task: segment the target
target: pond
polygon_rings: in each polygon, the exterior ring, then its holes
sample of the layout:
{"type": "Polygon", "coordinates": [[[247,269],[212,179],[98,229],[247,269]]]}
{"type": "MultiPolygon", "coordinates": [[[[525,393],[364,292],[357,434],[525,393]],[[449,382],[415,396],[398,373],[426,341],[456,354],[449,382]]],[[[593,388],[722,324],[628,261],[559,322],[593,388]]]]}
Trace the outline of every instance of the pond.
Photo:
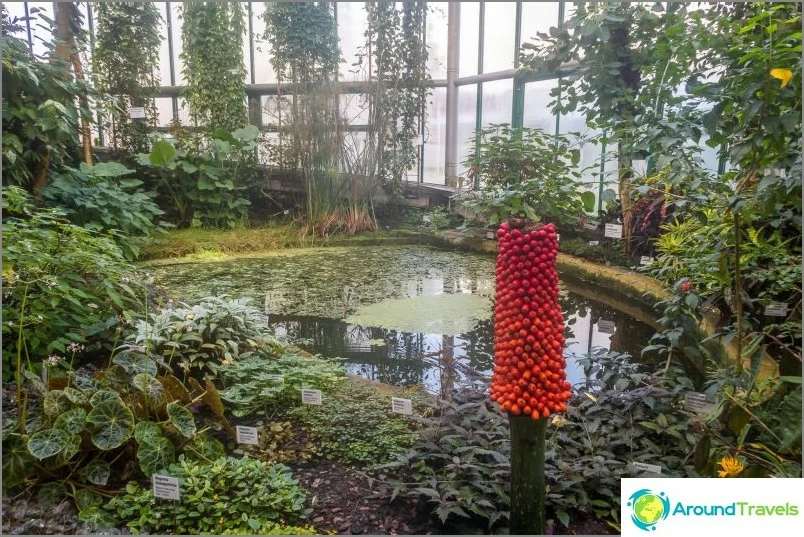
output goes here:
{"type": "MultiPolygon", "coordinates": [[[[287,250],[245,258],[155,266],[150,269],[157,283],[165,287],[173,298],[189,303],[204,296],[219,295],[253,298],[264,310],[274,331],[307,351],[344,359],[350,373],[395,385],[423,385],[434,393],[450,389],[455,382],[491,374],[493,355],[492,302],[494,294],[494,257],[416,245],[336,247],[287,250]]],[[[638,357],[654,330],[632,317],[572,292],[572,288],[562,284],[561,301],[567,327],[568,378],[573,384],[585,381],[584,371],[572,356],[584,356],[597,346],[638,357]]]]}

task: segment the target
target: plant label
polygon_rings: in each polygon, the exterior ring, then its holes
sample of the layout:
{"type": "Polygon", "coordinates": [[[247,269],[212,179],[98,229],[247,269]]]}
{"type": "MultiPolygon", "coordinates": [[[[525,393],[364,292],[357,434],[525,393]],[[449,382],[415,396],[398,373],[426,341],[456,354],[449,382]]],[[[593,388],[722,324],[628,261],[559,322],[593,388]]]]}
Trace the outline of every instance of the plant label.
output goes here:
{"type": "Polygon", "coordinates": [[[146,119],[145,107],[128,107],[128,114],[130,119],[146,119]]]}
{"type": "Polygon", "coordinates": [[[765,309],[764,314],[767,316],[782,317],[786,317],[788,313],[788,305],[785,303],[781,303],[776,302],[768,304],[765,309]]]}
{"type": "Polygon", "coordinates": [[[557,242],[560,241],[560,234],[556,233],[556,240],[557,242]]]}
{"type": "Polygon", "coordinates": [[[46,360],[42,362],[42,370],[41,374],[42,380],[45,386],[47,387],[48,381],[48,375],[49,371],[47,365],[47,360],[46,360]]]}
{"type": "Polygon", "coordinates": [[[322,405],[322,393],[320,390],[306,389],[301,390],[302,403],[312,405],[322,405]]]}
{"type": "Polygon", "coordinates": [[[649,256],[642,256],[640,259],[640,265],[645,266],[650,265],[654,260],[654,258],[649,256]]]}
{"type": "Polygon", "coordinates": [[[155,474],[152,476],[153,492],[155,498],[180,501],[179,483],[178,478],[155,474]]]}
{"type": "Polygon", "coordinates": [[[600,319],[598,322],[598,331],[601,333],[610,334],[614,334],[615,330],[616,330],[616,326],[614,322],[610,320],[600,319]]]}
{"type": "Polygon", "coordinates": [[[239,424],[236,428],[236,440],[238,444],[243,444],[258,445],[258,429],[255,427],[239,426],[239,424]]]}
{"type": "Polygon", "coordinates": [[[597,246],[599,245],[599,241],[597,240],[592,240],[591,242],[590,240],[588,244],[591,246],[597,246]]]}
{"type": "Polygon", "coordinates": [[[686,393],[684,409],[693,412],[700,414],[708,414],[714,410],[715,404],[708,401],[705,394],[694,392],[686,393]]]}
{"type": "Polygon", "coordinates": [[[615,238],[619,239],[622,238],[623,226],[619,224],[605,224],[604,236],[608,238],[615,238]]]}
{"type": "Polygon", "coordinates": [[[269,375],[265,375],[266,380],[270,380],[277,383],[278,384],[284,384],[284,377],[283,375],[275,374],[271,374],[269,375]]]}
{"type": "Polygon", "coordinates": [[[496,236],[494,232],[492,231],[487,231],[486,234],[486,239],[488,239],[493,240],[496,236]]]}
{"type": "Polygon", "coordinates": [[[392,397],[391,402],[392,412],[409,415],[412,414],[412,400],[402,398],[392,397]]]}
{"type": "Polygon", "coordinates": [[[414,137],[411,140],[411,144],[415,147],[422,146],[423,144],[423,136],[419,135],[414,137]]]}
{"type": "Polygon", "coordinates": [[[631,464],[634,469],[640,472],[645,472],[657,474],[662,474],[662,469],[660,466],[656,465],[632,461],[631,464]]]}

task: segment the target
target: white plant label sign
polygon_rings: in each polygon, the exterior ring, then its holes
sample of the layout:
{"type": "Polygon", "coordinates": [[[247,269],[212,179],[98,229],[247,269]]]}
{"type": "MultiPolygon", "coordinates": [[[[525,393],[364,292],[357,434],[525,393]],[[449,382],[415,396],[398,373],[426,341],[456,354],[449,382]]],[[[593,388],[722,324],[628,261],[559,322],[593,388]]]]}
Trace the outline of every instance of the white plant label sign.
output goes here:
{"type": "Polygon", "coordinates": [[[239,424],[236,428],[236,440],[238,444],[244,444],[257,445],[259,444],[258,435],[258,429],[255,427],[239,426],[239,424]]]}
{"type": "Polygon", "coordinates": [[[640,265],[645,266],[650,265],[654,260],[654,258],[649,256],[642,256],[640,259],[640,265]]]}
{"type": "Polygon", "coordinates": [[[775,302],[769,304],[765,309],[764,314],[767,316],[786,317],[788,313],[788,305],[785,303],[781,303],[775,302]]]}
{"type": "Polygon", "coordinates": [[[155,474],[152,476],[153,492],[155,498],[156,498],[180,501],[179,483],[178,478],[155,474]]]}
{"type": "Polygon", "coordinates": [[[146,119],[145,107],[129,107],[128,109],[129,119],[146,119]]]}
{"type": "Polygon", "coordinates": [[[695,392],[686,393],[685,400],[685,405],[683,409],[700,414],[709,414],[714,410],[715,404],[706,400],[706,394],[695,392]]]}
{"type": "Polygon", "coordinates": [[[392,408],[392,412],[409,415],[412,414],[412,400],[402,398],[392,397],[391,402],[392,408]]]}
{"type": "Polygon", "coordinates": [[[597,240],[592,240],[587,243],[591,246],[597,246],[599,245],[599,241],[597,240]]]}
{"type": "Polygon", "coordinates": [[[616,327],[615,323],[610,320],[602,319],[598,321],[598,331],[601,333],[610,334],[614,334],[616,327]]]}
{"type": "Polygon", "coordinates": [[[619,239],[622,238],[623,226],[619,224],[605,224],[604,236],[608,238],[615,238],[619,239]]]}
{"type": "Polygon", "coordinates": [[[322,393],[320,390],[306,389],[302,389],[301,392],[302,403],[312,405],[322,405],[322,393]]]}
{"type": "Polygon", "coordinates": [[[662,474],[662,469],[660,466],[656,465],[638,462],[633,462],[632,460],[631,464],[635,470],[641,472],[645,472],[657,474],[662,474]]]}
{"type": "Polygon", "coordinates": [[[496,237],[495,233],[492,231],[487,231],[486,234],[486,238],[492,240],[496,237]]]}
{"type": "Polygon", "coordinates": [[[556,236],[556,240],[557,242],[560,241],[560,234],[557,233],[556,236]]]}

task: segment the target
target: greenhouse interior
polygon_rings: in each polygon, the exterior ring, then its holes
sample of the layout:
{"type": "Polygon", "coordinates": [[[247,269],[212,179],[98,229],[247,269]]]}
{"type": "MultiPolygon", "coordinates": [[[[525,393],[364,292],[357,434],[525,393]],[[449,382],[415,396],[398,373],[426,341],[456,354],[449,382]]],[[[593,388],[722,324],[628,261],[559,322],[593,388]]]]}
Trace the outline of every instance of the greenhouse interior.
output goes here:
{"type": "Polygon", "coordinates": [[[519,2],[6,2],[2,22],[2,532],[10,534],[601,534],[655,529],[669,510],[655,493],[625,503],[622,478],[802,478],[802,4],[795,2],[519,2]]]}

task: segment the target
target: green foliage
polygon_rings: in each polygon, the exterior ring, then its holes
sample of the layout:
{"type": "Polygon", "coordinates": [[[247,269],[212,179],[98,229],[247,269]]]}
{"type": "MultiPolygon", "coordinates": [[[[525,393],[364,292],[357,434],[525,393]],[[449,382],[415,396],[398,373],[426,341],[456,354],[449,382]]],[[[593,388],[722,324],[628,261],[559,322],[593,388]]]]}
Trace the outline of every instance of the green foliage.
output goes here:
{"type": "Polygon", "coordinates": [[[154,230],[164,230],[154,224],[154,219],[163,213],[154,202],[151,194],[141,190],[142,181],[125,177],[135,172],[120,164],[111,162],[97,164],[93,166],[81,163],[79,169],[66,167],[56,174],[50,184],[42,190],[42,196],[52,204],[64,211],[72,223],[97,231],[118,231],[123,234],[116,237],[116,241],[130,259],[137,258],[140,249],[135,242],[136,237],[149,237],[154,230]]]}
{"type": "Polygon", "coordinates": [[[127,339],[128,346],[133,348],[144,347],[147,353],[187,372],[194,370],[206,373],[214,372],[219,365],[242,360],[255,355],[278,356],[284,349],[266,327],[264,316],[251,304],[249,299],[230,299],[223,297],[206,297],[193,306],[183,303],[167,307],[150,315],[148,320],[140,320],[136,323],[135,330],[127,339]]]}
{"type": "Polygon", "coordinates": [[[343,365],[316,358],[307,358],[291,354],[285,354],[280,357],[263,353],[254,353],[224,364],[217,364],[212,368],[224,388],[220,390],[221,399],[233,407],[233,414],[239,417],[253,414],[267,406],[279,404],[289,405],[298,403],[301,388],[317,389],[328,392],[344,381],[345,373],[343,365]]]}
{"type": "MultiPolygon", "coordinates": [[[[677,402],[683,392],[692,386],[689,380],[679,376],[665,382],[661,375],[641,374],[625,355],[597,351],[580,362],[586,369],[589,386],[574,395],[567,413],[552,420],[547,435],[546,476],[548,484],[547,507],[558,520],[566,525],[572,517],[582,514],[617,520],[619,516],[620,478],[637,475],[628,462],[635,461],[662,465],[663,474],[674,476],[695,475],[686,457],[699,438],[690,431],[690,417],[678,410],[677,402]]],[[[442,401],[434,417],[422,419],[421,437],[408,452],[386,467],[400,473],[392,494],[427,498],[433,513],[443,522],[465,520],[487,523],[490,529],[505,522],[509,515],[510,442],[507,418],[482,390],[466,389],[457,392],[452,401],[442,401]]]]}
{"type": "Polygon", "coordinates": [[[580,152],[572,148],[566,138],[549,135],[539,129],[513,128],[507,124],[493,126],[479,131],[480,143],[467,159],[470,179],[480,178],[482,183],[479,189],[471,193],[464,203],[468,208],[478,213],[478,217],[493,225],[514,216],[523,216],[535,221],[547,221],[576,225],[583,210],[583,202],[575,184],[580,176],[573,168],[579,162],[580,152]]]}
{"type": "Polygon", "coordinates": [[[442,230],[457,227],[458,223],[458,218],[456,214],[451,212],[448,208],[440,206],[422,215],[419,219],[420,222],[419,229],[427,233],[435,234],[442,230]]]}
{"type": "Polygon", "coordinates": [[[183,63],[182,73],[186,81],[187,87],[184,93],[193,121],[211,131],[218,128],[232,130],[244,127],[246,123],[245,69],[243,56],[244,16],[242,5],[235,2],[191,2],[183,4],[181,15],[182,21],[182,52],[180,56],[183,63]]]}
{"type": "Polygon", "coordinates": [[[162,37],[160,33],[161,16],[154,2],[110,2],[97,5],[97,23],[93,56],[93,78],[97,91],[102,94],[98,104],[104,110],[103,127],[114,149],[126,149],[134,152],[148,150],[148,133],[157,126],[158,112],[153,98],[159,91],[159,54],[162,37]],[[128,107],[144,107],[147,116],[143,119],[129,119],[128,107]]]}
{"type": "Polygon", "coordinates": [[[595,245],[591,245],[587,239],[579,238],[564,239],[563,236],[558,246],[561,252],[586,259],[596,262],[620,266],[627,266],[627,258],[617,249],[613,248],[603,240],[598,240],[599,244],[595,245]]]}
{"type": "Polygon", "coordinates": [[[221,533],[223,535],[235,535],[239,534],[254,535],[317,535],[315,528],[311,526],[288,526],[281,524],[276,524],[268,522],[256,528],[250,527],[246,530],[226,530],[221,533]]]}
{"type": "Polygon", "coordinates": [[[411,446],[417,437],[415,421],[411,418],[391,412],[391,396],[378,394],[374,387],[348,382],[340,385],[327,395],[325,406],[297,408],[292,413],[301,423],[310,436],[316,449],[325,457],[351,463],[382,464],[392,460],[411,446]]]}
{"type": "Polygon", "coordinates": [[[53,352],[65,353],[70,342],[101,344],[125,310],[140,310],[144,293],[132,276],[132,268],[126,261],[122,252],[109,235],[95,232],[68,222],[60,209],[35,209],[25,194],[18,187],[4,187],[3,192],[3,320],[2,327],[4,355],[8,361],[19,352],[29,359],[41,359],[53,352]]]}
{"type": "Polygon", "coordinates": [[[91,118],[90,109],[76,107],[75,95],[84,95],[88,89],[85,83],[73,80],[65,75],[61,64],[38,60],[29,55],[27,42],[16,35],[24,30],[18,19],[12,20],[4,8],[2,26],[3,49],[2,86],[2,164],[4,185],[17,185],[29,188],[35,185],[41,186],[45,184],[47,171],[78,160],[78,126],[80,117],[91,118]]]}
{"type": "Polygon", "coordinates": [[[196,463],[184,460],[170,466],[168,474],[179,478],[182,501],[155,501],[151,488],[142,489],[135,481],[126,485],[126,493],[109,501],[104,508],[112,517],[136,534],[174,532],[178,534],[253,534],[262,529],[277,529],[277,523],[292,523],[304,517],[304,492],[287,467],[280,465],[271,466],[252,459],[220,458],[212,462],[196,463]]]}
{"type": "Polygon", "coordinates": [[[245,226],[248,215],[247,207],[251,204],[246,197],[247,191],[253,186],[256,179],[254,171],[258,132],[257,126],[250,125],[230,133],[221,129],[216,130],[211,136],[204,136],[184,143],[190,146],[187,150],[177,148],[165,139],[158,139],[154,141],[150,154],[140,154],[138,160],[139,164],[156,175],[157,188],[169,196],[177,213],[180,226],[228,229],[245,226]]]}

